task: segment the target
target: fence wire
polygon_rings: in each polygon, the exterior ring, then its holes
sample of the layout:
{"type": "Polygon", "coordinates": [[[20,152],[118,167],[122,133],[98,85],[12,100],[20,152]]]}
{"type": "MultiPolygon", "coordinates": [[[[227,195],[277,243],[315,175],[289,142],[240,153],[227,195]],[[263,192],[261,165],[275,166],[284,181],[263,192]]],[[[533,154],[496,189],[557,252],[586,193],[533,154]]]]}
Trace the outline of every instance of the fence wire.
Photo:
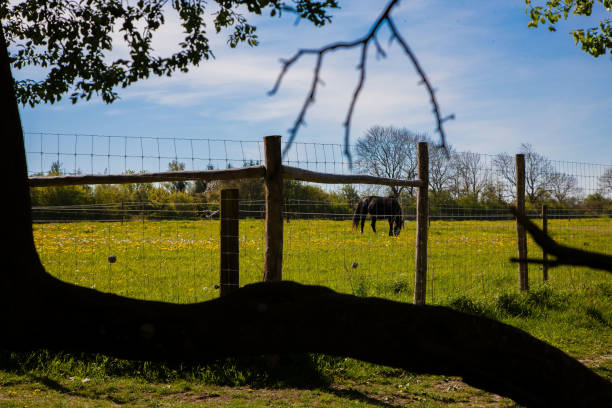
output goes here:
{"type": "MultiPolygon", "coordinates": [[[[41,206],[33,209],[36,243],[46,267],[57,276],[80,285],[140,298],[179,302],[202,301],[218,295],[219,273],[219,202],[154,203],[126,202],[120,203],[73,206],[41,206]]],[[[517,266],[507,260],[517,255],[515,222],[504,206],[513,199],[513,156],[458,152],[448,160],[430,150],[430,228],[429,232],[427,302],[440,302],[461,295],[493,295],[502,291],[517,290],[517,266]]],[[[375,234],[367,221],[363,234],[352,227],[351,216],[358,197],[352,196],[339,185],[299,184],[335,194],[324,199],[288,198],[285,203],[283,278],[304,283],[324,285],[342,292],[412,301],[414,286],[415,212],[414,191],[402,190],[401,201],[406,221],[399,237],[388,237],[388,223],[379,220],[375,234]]],[[[171,170],[173,164],[187,170],[216,169],[261,164],[264,160],[263,141],[248,141],[37,133],[25,134],[29,175],[48,174],[52,168],[66,174],[107,174],[171,170]]],[[[539,223],[539,202],[549,202],[549,233],[562,244],[612,254],[611,208],[601,204],[612,197],[612,165],[550,160],[534,153],[527,158],[527,205],[531,217],[539,223]]],[[[240,201],[240,285],[262,281],[263,272],[265,203],[261,194],[246,194],[240,201]]],[[[344,146],[336,144],[296,143],[283,159],[283,164],[326,173],[344,174],[360,172],[358,163],[351,169],[343,154],[344,146]]],[[[593,282],[610,281],[606,274],[578,268],[562,267],[550,270],[550,284],[570,289],[593,282]]],[[[357,196],[388,193],[388,187],[360,185],[353,191],[357,196]]],[[[530,266],[530,280],[535,286],[541,282],[541,266],[530,266]]],[[[529,256],[539,256],[540,250],[529,239],[529,256]]],[[[415,174],[406,171],[402,178],[416,178],[415,174]]]]}
{"type": "MultiPolygon", "coordinates": [[[[46,268],[61,279],[83,286],[137,298],[177,302],[195,302],[218,297],[220,257],[219,203],[183,204],[122,203],[114,205],[34,208],[34,230],[37,249],[46,268]]],[[[406,209],[404,227],[399,236],[389,236],[389,224],[385,220],[378,221],[374,233],[370,220],[366,221],[363,234],[352,225],[352,213],[328,213],[316,208],[326,203],[293,202],[292,212],[284,215],[283,279],[326,286],[338,291],[363,296],[378,296],[403,301],[412,301],[414,291],[415,213],[406,209]]],[[[517,254],[515,221],[506,213],[481,211],[476,218],[471,209],[453,208],[449,215],[432,217],[429,231],[427,297],[429,303],[443,303],[459,296],[493,296],[518,290],[518,266],[508,260],[517,254]]],[[[612,213],[585,216],[584,212],[556,210],[549,214],[548,226],[551,236],[560,243],[612,255],[612,213]]],[[[251,209],[264,203],[241,201],[238,223],[240,286],[262,281],[265,245],[263,212],[251,209]]],[[[550,269],[548,284],[563,290],[572,290],[610,280],[609,273],[568,266],[550,269]]],[[[542,285],[542,266],[532,264],[528,270],[532,286],[542,285]]],[[[542,251],[529,239],[529,257],[541,257],[542,251]]],[[[540,224],[539,214],[533,211],[531,218],[540,224]]]]}
{"type": "MultiPolygon", "coordinates": [[[[59,170],[64,174],[123,174],[131,172],[158,172],[170,170],[198,170],[232,168],[264,164],[264,141],[223,140],[194,138],[164,138],[52,133],[25,133],[26,155],[29,175],[42,175],[59,170]]],[[[466,152],[454,152],[449,158],[431,146],[430,151],[430,190],[434,193],[447,190],[456,196],[475,196],[479,198],[510,200],[514,197],[514,156],[506,153],[495,155],[466,152]]],[[[539,153],[529,151],[526,155],[526,192],[528,201],[536,202],[546,199],[568,204],[598,192],[607,198],[612,198],[612,165],[553,160],[539,153]]],[[[368,158],[359,158],[355,146],[348,146],[355,160],[352,168],[344,155],[344,146],[339,144],[307,143],[295,143],[283,159],[284,164],[310,170],[335,174],[358,173],[372,169],[368,158]]],[[[408,157],[405,171],[396,172],[384,163],[377,167],[378,176],[408,179],[416,178],[415,158],[408,157]]],[[[386,188],[378,186],[358,186],[360,193],[387,193],[386,188]]],[[[334,191],[342,187],[337,185],[318,185],[328,191],[334,191]]]]}

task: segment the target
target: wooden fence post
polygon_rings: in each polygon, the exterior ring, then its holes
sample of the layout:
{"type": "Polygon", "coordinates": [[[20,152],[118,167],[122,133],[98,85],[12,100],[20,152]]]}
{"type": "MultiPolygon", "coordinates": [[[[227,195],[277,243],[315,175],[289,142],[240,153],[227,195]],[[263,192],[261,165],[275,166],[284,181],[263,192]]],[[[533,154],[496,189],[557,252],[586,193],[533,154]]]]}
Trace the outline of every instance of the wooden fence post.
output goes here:
{"type": "MultiPolygon", "coordinates": [[[[516,207],[519,214],[525,215],[525,158],[524,154],[518,154],[515,156],[516,166],[516,207]]],[[[527,248],[526,231],[523,225],[517,221],[516,224],[517,237],[518,259],[523,260],[527,259],[527,248]]],[[[528,271],[528,266],[527,262],[518,262],[519,284],[519,290],[524,291],[529,290],[528,271]]]]}
{"type": "Polygon", "coordinates": [[[429,215],[428,190],[429,179],[428,170],[428,149],[427,142],[419,142],[417,150],[418,160],[418,178],[423,184],[417,188],[416,242],[415,265],[415,275],[414,304],[421,305],[425,304],[426,296],[427,262],[428,219],[429,215]]]}
{"type": "Polygon", "coordinates": [[[239,288],[239,189],[223,189],[221,192],[220,217],[220,296],[223,296],[239,288]]]}
{"type": "Polygon", "coordinates": [[[265,248],[264,271],[264,281],[277,280],[282,280],[283,224],[283,189],[282,166],[281,143],[281,136],[266,136],[264,140],[265,164],[266,170],[264,179],[265,185],[265,209],[266,213],[265,218],[265,248]]]}
{"type": "MultiPolygon", "coordinates": [[[[547,251],[543,247],[543,255],[542,253],[543,259],[542,269],[543,275],[543,280],[545,283],[548,279],[548,255],[547,251]]],[[[543,204],[542,209],[542,229],[545,235],[548,233],[548,206],[543,204]]]]}

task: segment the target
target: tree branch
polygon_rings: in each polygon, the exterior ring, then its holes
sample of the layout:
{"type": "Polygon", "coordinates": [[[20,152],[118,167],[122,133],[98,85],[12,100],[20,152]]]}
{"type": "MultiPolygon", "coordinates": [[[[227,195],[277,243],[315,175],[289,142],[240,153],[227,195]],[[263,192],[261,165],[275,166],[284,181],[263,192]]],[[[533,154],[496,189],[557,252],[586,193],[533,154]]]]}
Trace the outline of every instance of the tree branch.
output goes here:
{"type": "Polygon", "coordinates": [[[516,328],[491,319],[470,315],[439,306],[421,306],[375,298],[365,298],[337,293],[324,287],[303,285],[285,281],[259,283],[246,286],[226,296],[202,303],[181,305],[130,299],[64,283],[49,276],[40,265],[25,272],[31,277],[17,285],[2,286],[9,294],[0,298],[3,334],[0,338],[0,347],[12,350],[30,350],[43,347],[55,350],[97,352],[122,358],[141,360],[206,362],[230,356],[313,352],[353,358],[419,373],[460,376],[469,385],[513,399],[522,405],[533,407],[566,406],[604,406],[612,397],[612,384],[561,351],[516,328]]]}
{"type": "Polygon", "coordinates": [[[280,61],[283,65],[278,77],[269,95],[274,95],[278,90],[285,75],[293,64],[306,54],[313,54],[318,56],[314,71],[310,90],[293,126],[289,131],[289,139],[282,153],[287,153],[304,121],[308,109],[314,102],[315,93],[320,80],[319,76],[323,56],[327,53],[340,49],[347,49],[361,46],[361,55],[358,67],[360,73],[358,82],[353,94],[344,124],[345,132],[345,153],[352,168],[352,157],[349,149],[350,129],[354,107],[364,84],[366,75],[367,49],[371,42],[376,46],[377,55],[385,57],[385,53],[376,39],[377,31],[386,23],[392,32],[392,39],[396,39],[409,57],[421,79],[420,83],[425,85],[430,96],[434,114],[437,124],[437,131],[440,135],[440,145],[446,153],[446,138],[443,128],[443,124],[446,120],[453,119],[454,114],[442,119],[439,106],[435,96],[435,92],[423,69],[394,24],[390,14],[393,8],[399,4],[399,0],[391,0],[365,36],[352,42],[341,42],[333,43],[318,49],[300,49],[292,58],[280,61]]]}
{"type": "MultiPolygon", "coordinates": [[[[556,259],[548,261],[549,266],[554,267],[564,265],[584,266],[602,270],[612,272],[612,256],[594,252],[582,250],[562,245],[553,240],[549,235],[545,233],[525,216],[519,213],[515,207],[510,207],[510,211],[514,214],[518,221],[530,234],[536,243],[550,255],[556,256],[556,259]]],[[[523,259],[511,258],[512,262],[542,263],[542,259],[523,259]]]]}
{"type": "Polygon", "coordinates": [[[396,27],[393,21],[390,17],[387,17],[387,22],[392,32],[393,36],[400,44],[412,62],[419,75],[422,79],[422,82],[426,87],[431,99],[431,103],[433,107],[433,111],[437,124],[437,131],[440,136],[440,146],[448,154],[446,147],[446,137],[442,126],[443,122],[450,120],[455,118],[454,113],[444,118],[441,117],[440,110],[437,100],[435,97],[435,91],[432,86],[416,57],[407,44],[396,27]]]}

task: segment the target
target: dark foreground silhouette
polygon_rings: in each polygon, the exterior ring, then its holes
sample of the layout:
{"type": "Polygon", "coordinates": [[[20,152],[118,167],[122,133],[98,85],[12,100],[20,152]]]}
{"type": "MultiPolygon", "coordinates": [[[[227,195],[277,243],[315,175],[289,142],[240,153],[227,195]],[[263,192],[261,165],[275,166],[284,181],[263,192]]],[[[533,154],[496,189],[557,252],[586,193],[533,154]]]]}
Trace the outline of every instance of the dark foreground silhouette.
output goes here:
{"type": "Polygon", "coordinates": [[[14,224],[1,248],[4,264],[0,270],[0,349],[23,351],[45,348],[56,350],[94,352],[134,360],[204,362],[230,356],[313,352],[349,357],[417,372],[459,376],[470,385],[508,397],[527,407],[604,407],[612,401],[612,384],[561,351],[520,330],[490,319],[464,314],[444,307],[418,306],[374,298],[363,298],[340,294],[322,287],[301,285],[290,282],[272,282],[249,285],[221,298],[202,303],[183,305],[136,300],[64,283],[48,275],[40,262],[34,243],[31,223],[30,200],[23,137],[4,36],[0,28],[0,92],[5,108],[2,112],[0,145],[5,158],[2,162],[6,190],[11,200],[5,200],[5,214],[10,216],[14,224]]]}

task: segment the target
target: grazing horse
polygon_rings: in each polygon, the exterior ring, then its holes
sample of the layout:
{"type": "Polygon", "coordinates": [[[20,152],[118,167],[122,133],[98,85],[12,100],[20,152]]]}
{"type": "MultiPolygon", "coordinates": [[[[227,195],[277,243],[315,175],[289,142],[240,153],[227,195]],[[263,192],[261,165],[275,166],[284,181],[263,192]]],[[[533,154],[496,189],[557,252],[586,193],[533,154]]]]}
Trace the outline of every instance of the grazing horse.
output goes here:
{"type": "Polygon", "coordinates": [[[370,196],[361,199],[358,204],[353,215],[353,227],[356,228],[361,224],[361,232],[362,234],[368,212],[371,216],[371,225],[374,232],[376,232],[375,226],[377,219],[387,219],[389,223],[389,236],[399,236],[401,228],[403,227],[403,219],[402,210],[396,197],[388,197],[370,196]]]}

